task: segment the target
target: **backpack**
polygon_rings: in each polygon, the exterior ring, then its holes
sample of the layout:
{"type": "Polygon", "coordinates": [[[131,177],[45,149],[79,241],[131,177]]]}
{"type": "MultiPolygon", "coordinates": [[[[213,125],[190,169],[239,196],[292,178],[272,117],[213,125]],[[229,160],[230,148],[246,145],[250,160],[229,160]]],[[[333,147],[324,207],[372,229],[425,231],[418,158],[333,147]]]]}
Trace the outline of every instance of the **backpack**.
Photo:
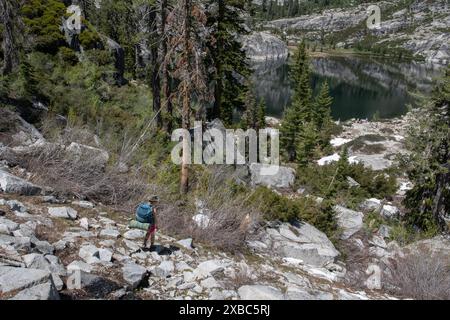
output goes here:
{"type": "Polygon", "coordinates": [[[141,223],[145,223],[152,224],[154,223],[153,211],[153,207],[151,204],[147,203],[143,203],[138,206],[138,207],[136,211],[136,220],[141,223]]]}

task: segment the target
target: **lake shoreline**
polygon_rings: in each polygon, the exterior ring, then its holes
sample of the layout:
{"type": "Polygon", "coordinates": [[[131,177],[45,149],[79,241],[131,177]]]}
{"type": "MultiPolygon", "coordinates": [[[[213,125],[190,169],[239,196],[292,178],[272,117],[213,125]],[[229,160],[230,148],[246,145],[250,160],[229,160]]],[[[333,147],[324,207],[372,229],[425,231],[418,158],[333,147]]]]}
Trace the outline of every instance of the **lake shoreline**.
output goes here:
{"type": "MultiPolygon", "coordinates": [[[[409,106],[417,106],[417,95],[428,94],[433,86],[434,80],[441,76],[442,69],[415,62],[399,62],[388,59],[377,59],[356,53],[352,54],[336,51],[332,52],[312,52],[311,65],[311,86],[315,96],[323,82],[327,81],[330,88],[330,94],[333,98],[332,115],[335,120],[345,121],[352,118],[367,119],[386,119],[397,118],[407,112],[409,106]]],[[[267,115],[280,117],[286,107],[290,105],[292,93],[292,84],[289,74],[291,60],[278,61],[271,60],[253,64],[255,91],[257,99],[264,99],[267,107],[267,115]]]]}
{"type": "MultiPolygon", "coordinates": [[[[411,122],[414,118],[414,112],[409,112],[404,115],[395,118],[375,120],[363,119],[351,119],[344,121],[336,121],[337,124],[341,126],[342,130],[340,133],[333,136],[330,142],[333,148],[334,154],[327,155],[316,162],[320,165],[324,165],[338,160],[345,145],[348,149],[349,163],[362,163],[363,165],[376,171],[381,171],[393,168],[397,165],[397,155],[408,153],[405,142],[408,134],[408,128],[411,122]]],[[[275,117],[266,117],[267,125],[272,128],[279,128],[282,120],[275,117]]]]}
{"type": "MultiPolygon", "coordinates": [[[[325,49],[321,51],[317,51],[307,50],[308,56],[311,58],[350,57],[372,58],[377,59],[396,59],[398,63],[408,63],[415,62],[429,65],[423,59],[411,57],[405,57],[399,58],[395,55],[384,54],[384,55],[368,51],[360,51],[353,49],[325,49]]],[[[290,45],[288,48],[290,58],[296,52],[297,47],[290,45]]]]}

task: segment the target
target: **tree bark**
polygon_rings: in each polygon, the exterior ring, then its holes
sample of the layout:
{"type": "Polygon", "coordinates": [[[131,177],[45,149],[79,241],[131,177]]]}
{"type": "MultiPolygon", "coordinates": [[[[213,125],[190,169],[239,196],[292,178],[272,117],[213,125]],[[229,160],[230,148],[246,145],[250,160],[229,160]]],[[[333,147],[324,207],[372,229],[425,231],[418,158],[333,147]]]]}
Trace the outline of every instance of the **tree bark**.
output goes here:
{"type": "MultiPolygon", "coordinates": [[[[445,221],[444,217],[446,209],[445,206],[446,201],[449,201],[450,199],[446,199],[443,193],[445,189],[449,186],[450,182],[450,171],[445,173],[439,174],[436,178],[436,182],[437,186],[433,201],[432,213],[435,220],[441,231],[447,231],[448,227],[445,221]]],[[[450,165],[446,165],[446,170],[450,170],[450,165]]]]}
{"type": "Polygon", "coordinates": [[[17,17],[17,5],[15,4],[16,0],[0,0],[0,20],[3,25],[3,43],[4,61],[2,69],[2,74],[7,75],[11,73],[19,64],[19,55],[17,45],[17,40],[16,38],[18,30],[15,30],[18,22],[16,21],[17,17]]]}
{"type": "MultiPolygon", "coordinates": [[[[165,119],[164,130],[168,133],[172,132],[173,111],[173,107],[171,99],[172,92],[171,87],[171,81],[170,77],[169,68],[170,68],[168,63],[164,63],[163,72],[163,93],[165,97],[165,106],[167,119],[165,119]]],[[[161,22],[162,54],[165,59],[168,50],[167,41],[165,36],[168,12],[168,0],[161,0],[161,22]]]]}
{"type": "Polygon", "coordinates": [[[150,12],[149,17],[151,26],[150,31],[151,61],[152,68],[151,75],[151,85],[153,97],[153,111],[156,115],[155,121],[158,128],[161,128],[161,93],[160,70],[160,65],[158,45],[160,39],[160,35],[158,34],[157,17],[156,6],[150,6],[150,12]]]}
{"type": "MultiPolygon", "coordinates": [[[[189,76],[191,71],[190,62],[190,32],[191,26],[190,22],[191,6],[191,0],[184,0],[184,9],[185,13],[184,20],[184,46],[183,51],[185,67],[185,77],[183,87],[183,95],[182,118],[182,126],[184,130],[189,130],[190,126],[190,104],[191,86],[189,76]]],[[[189,174],[188,163],[189,155],[186,151],[190,149],[188,147],[190,142],[183,138],[183,152],[181,174],[181,193],[185,194],[188,192],[189,184],[189,174]]]]}
{"type": "Polygon", "coordinates": [[[223,39],[224,35],[223,34],[223,23],[225,11],[225,4],[224,0],[219,0],[218,3],[219,7],[217,20],[218,26],[217,25],[218,31],[217,44],[215,57],[216,79],[214,94],[215,99],[213,109],[212,115],[212,119],[220,118],[221,114],[222,105],[223,85],[222,55],[222,50],[224,46],[223,39]]]}

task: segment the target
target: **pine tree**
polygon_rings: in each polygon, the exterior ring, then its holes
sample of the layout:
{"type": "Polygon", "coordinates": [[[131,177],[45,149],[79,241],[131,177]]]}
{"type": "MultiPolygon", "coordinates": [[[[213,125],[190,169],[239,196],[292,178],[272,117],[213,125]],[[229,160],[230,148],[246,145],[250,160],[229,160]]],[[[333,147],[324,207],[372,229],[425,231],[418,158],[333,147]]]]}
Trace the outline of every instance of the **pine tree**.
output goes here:
{"type": "Polygon", "coordinates": [[[344,189],[348,187],[347,178],[350,172],[350,167],[348,153],[348,149],[346,145],[341,152],[340,157],[336,165],[336,169],[334,174],[328,187],[326,194],[325,194],[327,198],[331,198],[335,196],[336,191],[344,189]]]}
{"type": "MultiPolygon", "coordinates": [[[[125,71],[134,75],[136,68],[135,66],[136,62],[136,45],[138,41],[137,22],[137,17],[134,5],[133,0],[101,0],[101,10],[90,10],[91,19],[90,22],[94,24],[98,31],[115,41],[123,48],[125,56],[125,71]]],[[[142,0],[137,2],[137,5],[144,5],[151,6],[156,1],[152,0],[142,0]]],[[[147,14],[146,18],[149,18],[147,14]]]]}
{"type": "Polygon", "coordinates": [[[233,112],[237,110],[241,111],[245,110],[245,96],[248,89],[247,84],[247,80],[250,74],[250,69],[247,62],[246,54],[238,37],[247,33],[244,27],[243,21],[241,17],[246,7],[242,1],[234,0],[216,0],[212,4],[213,8],[216,2],[218,6],[218,11],[211,10],[214,14],[209,13],[208,24],[213,31],[208,45],[211,53],[211,57],[215,67],[215,71],[213,79],[215,83],[214,90],[214,105],[209,117],[211,119],[220,118],[225,125],[232,125],[233,117],[233,112]]]}
{"type": "Polygon", "coordinates": [[[348,150],[347,146],[344,146],[341,152],[339,160],[337,163],[337,174],[338,180],[342,182],[342,181],[346,180],[347,176],[349,173],[349,166],[350,168],[348,150]]]}
{"type": "Polygon", "coordinates": [[[309,60],[307,56],[305,44],[302,42],[298,47],[297,51],[294,56],[294,65],[292,66],[291,77],[294,87],[294,91],[292,104],[286,109],[280,132],[280,141],[283,148],[287,153],[289,162],[296,159],[296,150],[299,143],[298,138],[308,134],[300,132],[303,130],[303,126],[314,120],[313,110],[311,107],[311,101],[312,91],[310,85],[310,79],[309,60]]]}
{"type": "Polygon", "coordinates": [[[294,63],[291,70],[291,78],[293,83],[293,87],[294,91],[293,98],[294,103],[299,102],[304,104],[303,117],[307,121],[311,121],[313,117],[312,111],[308,107],[312,96],[312,92],[310,82],[310,69],[309,65],[310,61],[307,55],[306,46],[305,42],[301,42],[298,46],[297,50],[294,55],[294,63]]]}
{"type": "Polygon", "coordinates": [[[417,112],[415,120],[410,127],[409,136],[407,140],[409,148],[412,152],[410,156],[404,158],[403,163],[408,167],[408,175],[415,187],[407,193],[405,204],[410,211],[407,217],[410,224],[429,232],[439,229],[443,231],[448,229],[445,218],[450,211],[450,68],[448,68],[445,79],[435,88],[432,100],[417,112]]]}
{"type": "MultiPolygon", "coordinates": [[[[173,115],[172,94],[172,80],[170,75],[171,67],[169,64],[162,63],[163,70],[162,83],[162,89],[165,100],[164,107],[165,105],[164,122],[164,130],[169,134],[172,130],[173,115]]],[[[161,43],[162,59],[166,58],[168,51],[168,44],[167,37],[165,37],[167,25],[168,21],[167,22],[169,11],[169,4],[168,0],[161,0],[161,33],[162,39],[161,43]]]]}
{"type": "Polygon", "coordinates": [[[245,128],[251,128],[257,130],[264,129],[266,126],[265,116],[266,106],[262,98],[258,104],[254,93],[250,90],[248,90],[245,101],[246,105],[246,110],[243,115],[242,120],[242,126],[245,128]]]}
{"type": "MultiPolygon", "coordinates": [[[[192,12],[192,0],[184,0],[182,7],[182,11],[184,12],[183,19],[183,25],[184,29],[181,38],[183,43],[182,48],[182,57],[184,64],[185,62],[184,76],[189,75],[192,67],[191,62],[192,48],[190,44],[192,31],[192,20],[191,16],[192,12]]],[[[186,130],[190,129],[191,98],[192,88],[189,78],[184,77],[181,84],[182,104],[182,128],[186,130]]],[[[187,193],[189,186],[189,173],[187,159],[190,156],[186,154],[186,146],[187,142],[185,141],[183,145],[183,157],[180,182],[180,188],[182,193],[187,193]]]]}
{"type": "Polygon", "coordinates": [[[329,86],[327,80],[321,85],[320,91],[315,100],[315,119],[318,129],[321,130],[327,127],[332,121],[331,112],[330,108],[333,102],[333,98],[329,94],[329,86]]]}
{"type": "MultiPolygon", "coordinates": [[[[173,49],[163,58],[164,64],[172,64],[174,68],[172,75],[177,82],[177,87],[174,91],[181,106],[182,129],[189,130],[191,125],[192,105],[192,99],[194,95],[199,102],[207,101],[210,95],[206,84],[207,80],[206,64],[204,60],[209,54],[207,49],[205,36],[204,32],[206,24],[206,16],[202,4],[197,0],[183,0],[176,3],[171,13],[172,17],[168,22],[166,38],[167,36],[168,46],[173,49]],[[200,52],[205,54],[197,54],[200,52]]],[[[180,188],[182,193],[187,193],[189,185],[189,171],[188,154],[183,153],[181,169],[180,188]]],[[[190,141],[184,141],[183,149],[187,150],[187,144],[190,141]]]]}
{"type": "Polygon", "coordinates": [[[257,123],[257,105],[256,98],[252,90],[248,90],[245,96],[245,107],[246,109],[242,117],[242,127],[247,129],[248,128],[256,129],[257,123]]]}
{"type": "Polygon", "coordinates": [[[296,159],[298,164],[303,167],[307,165],[311,158],[315,156],[319,147],[318,143],[319,137],[315,123],[313,121],[304,123],[302,128],[298,134],[296,148],[296,159]]]}
{"type": "Polygon", "coordinates": [[[264,129],[266,126],[266,119],[265,121],[266,113],[266,107],[265,103],[263,99],[261,99],[259,105],[257,112],[257,128],[260,129],[264,129]]]}
{"type": "Polygon", "coordinates": [[[22,60],[20,67],[20,75],[22,79],[23,83],[23,95],[28,99],[32,100],[40,96],[39,89],[39,84],[40,82],[36,74],[36,69],[26,60],[22,60]]]}
{"type": "Polygon", "coordinates": [[[331,133],[333,122],[331,115],[331,106],[333,102],[333,98],[329,94],[329,87],[326,81],[322,85],[320,91],[315,100],[314,106],[315,120],[316,125],[319,132],[320,140],[320,144],[322,148],[328,147],[331,137],[332,133],[331,133]]]}
{"type": "Polygon", "coordinates": [[[151,1],[148,7],[149,40],[150,48],[150,53],[151,57],[150,66],[151,70],[150,81],[152,92],[153,98],[152,109],[155,115],[155,121],[158,128],[162,126],[161,107],[161,78],[160,76],[161,62],[159,54],[160,45],[162,36],[159,32],[158,24],[157,20],[158,10],[156,4],[151,1]]]}
{"type": "Polygon", "coordinates": [[[66,7],[62,1],[54,0],[36,0],[34,1],[25,1],[21,9],[21,13],[23,17],[24,24],[29,28],[33,37],[30,37],[35,49],[46,53],[55,54],[58,52],[59,47],[66,45],[66,39],[60,29],[61,25],[61,19],[66,13],[66,7]]]}
{"type": "Polygon", "coordinates": [[[294,91],[292,104],[286,110],[282,123],[280,140],[283,148],[287,153],[289,161],[300,160],[304,164],[307,156],[312,156],[328,147],[331,136],[333,124],[331,112],[332,99],[329,94],[329,88],[327,82],[323,84],[319,93],[313,102],[310,80],[310,68],[305,43],[301,42],[294,57],[294,63],[291,69],[291,77],[293,84],[294,91]],[[315,142],[315,152],[310,152],[309,147],[313,141],[299,141],[301,138],[310,139],[314,136],[318,139],[315,142]]]}

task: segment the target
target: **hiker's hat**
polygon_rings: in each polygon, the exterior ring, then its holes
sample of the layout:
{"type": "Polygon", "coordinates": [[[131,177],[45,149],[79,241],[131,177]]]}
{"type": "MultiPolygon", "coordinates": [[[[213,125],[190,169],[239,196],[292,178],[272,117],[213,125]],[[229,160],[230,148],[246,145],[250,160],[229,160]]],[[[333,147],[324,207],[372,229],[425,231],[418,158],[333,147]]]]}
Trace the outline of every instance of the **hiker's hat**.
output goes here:
{"type": "Polygon", "coordinates": [[[159,197],[157,195],[153,195],[149,197],[149,202],[159,202],[159,197]]]}

